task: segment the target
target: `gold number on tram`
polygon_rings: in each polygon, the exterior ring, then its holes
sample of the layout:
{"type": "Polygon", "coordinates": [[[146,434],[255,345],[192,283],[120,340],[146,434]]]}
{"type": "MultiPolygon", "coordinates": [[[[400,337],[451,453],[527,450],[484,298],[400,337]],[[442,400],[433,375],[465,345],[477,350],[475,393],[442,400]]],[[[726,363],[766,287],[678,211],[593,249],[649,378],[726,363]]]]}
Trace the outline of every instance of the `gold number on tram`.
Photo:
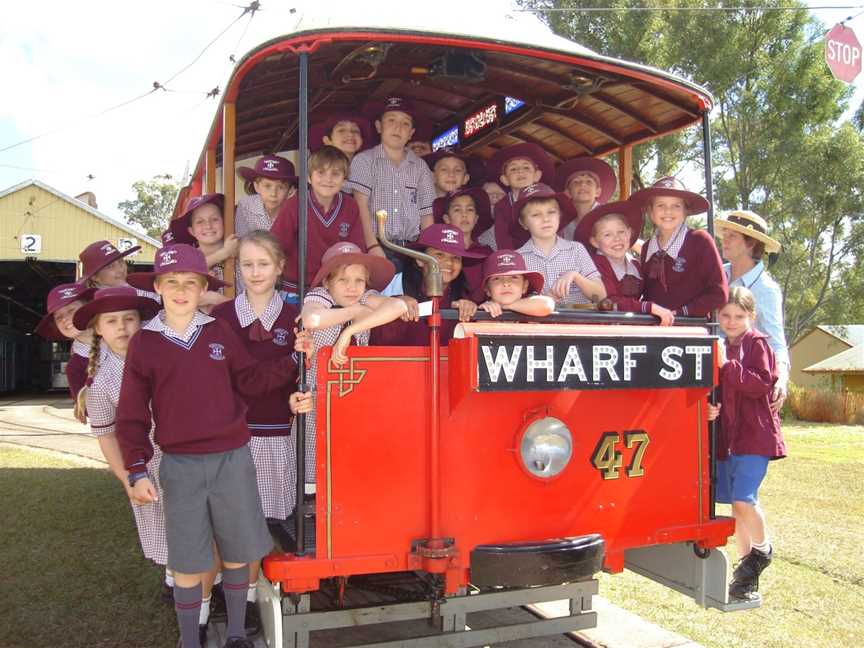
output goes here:
{"type": "Polygon", "coordinates": [[[647,447],[650,441],[648,434],[644,431],[640,430],[625,431],[624,438],[626,447],[631,448],[636,444],[636,449],[633,455],[630,465],[627,469],[627,477],[639,477],[644,476],[645,471],[642,465],[642,461],[647,447]]]}
{"type": "Polygon", "coordinates": [[[601,472],[603,480],[619,479],[620,475],[620,469],[623,463],[623,455],[615,450],[615,446],[619,440],[619,436],[617,432],[608,432],[603,434],[598,444],[592,457],[592,465],[601,472]]]}

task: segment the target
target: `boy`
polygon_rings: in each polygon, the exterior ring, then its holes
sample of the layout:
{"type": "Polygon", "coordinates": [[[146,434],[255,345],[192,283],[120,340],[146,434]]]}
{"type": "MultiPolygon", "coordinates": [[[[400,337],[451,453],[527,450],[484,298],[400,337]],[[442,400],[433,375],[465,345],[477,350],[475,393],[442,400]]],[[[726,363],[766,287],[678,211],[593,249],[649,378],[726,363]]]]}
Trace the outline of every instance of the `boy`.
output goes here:
{"type": "MultiPolygon", "coordinates": [[[[340,192],[348,172],[349,160],[343,152],[332,146],[323,146],[309,158],[308,233],[306,282],[308,286],[320,266],[320,260],[325,251],[338,242],[352,242],[365,251],[366,247],[356,201],[350,195],[340,192]]],[[[270,231],[279,240],[285,255],[282,288],[290,293],[297,291],[298,277],[297,244],[299,196],[292,196],[284,204],[270,231]]]]}
{"type": "Polygon", "coordinates": [[[576,227],[580,220],[588,213],[597,207],[606,203],[615,191],[617,181],[614,171],[606,162],[590,157],[578,157],[567,161],[558,167],[556,174],[556,189],[567,194],[571,198],[575,214],[575,219],[561,230],[561,237],[573,241],[576,227]]]}
{"type": "Polygon", "coordinates": [[[452,148],[444,148],[423,157],[433,174],[435,190],[438,198],[445,196],[466,186],[473,180],[472,184],[476,186],[482,178],[481,162],[477,157],[463,154],[452,148]]]}
{"type": "MultiPolygon", "coordinates": [[[[519,213],[514,204],[522,189],[542,181],[552,182],[554,175],[554,166],[552,160],[541,147],[532,143],[524,143],[505,148],[495,153],[487,165],[487,178],[492,179],[498,177],[501,184],[509,190],[505,198],[498,201],[493,209],[495,249],[517,249],[526,243],[529,237],[526,231],[518,226],[519,213]]],[[[484,233],[479,242],[489,245],[488,235],[484,233]]]]}
{"type": "Polygon", "coordinates": [[[597,269],[584,245],[578,242],[565,241],[558,235],[562,214],[571,215],[572,207],[568,195],[557,193],[546,184],[532,184],[522,190],[514,205],[520,224],[531,237],[518,251],[525,261],[528,270],[539,272],[544,275],[546,290],[562,304],[588,304],[599,301],[606,297],[606,292],[597,269]]]}
{"type": "Polygon", "coordinates": [[[339,112],[327,116],[324,120],[312,125],[309,135],[309,145],[312,152],[316,152],[324,146],[332,146],[343,152],[349,160],[360,150],[371,145],[372,140],[371,125],[367,119],[361,116],[345,112],[339,112]]]}
{"type": "MultiPolygon", "coordinates": [[[[415,131],[416,109],[410,101],[401,97],[388,97],[376,111],[375,127],[381,138],[381,144],[353,156],[350,167],[349,184],[357,203],[365,240],[365,249],[378,256],[386,256],[376,238],[377,227],[372,215],[380,209],[387,210],[386,233],[390,240],[401,245],[414,241],[422,229],[432,224],[432,202],[436,196],[432,175],[427,166],[418,156],[406,147],[415,131]]],[[[391,259],[399,272],[402,260],[396,254],[391,259]]]]}
{"type": "Polygon", "coordinates": [[[290,355],[267,364],[253,361],[227,323],[216,320],[196,310],[206,288],[216,289],[223,284],[209,275],[203,252],[181,243],[156,252],[154,272],[129,276],[133,285],[153,287],[161,296],[164,309],[137,333],[129,343],[116,421],[116,431],[134,502],[141,504],[156,501],[157,494],[145,467],[154,450],[149,438],[151,419],[155,422],[154,439],[164,453],[160,469],[160,482],[163,488],[168,564],[175,574],[174,600],[183,648],[198,648],[203,576],[214,569],[214,538],[223,562],[223,585],[228,615],[228,648],[250,648],[244,629],[248,583],[248,562],[262,558],[272,547],[258,496],[254,466],[247,446],[250,436],[245,417],[246,407],[234,388],[251,395],[287,386],[296,374],[296,364],[290,355]]]}
{"type": "Polygon", "coordinates": [[[536,317],[544,317],[554,312],[555,304],[553,298],[543,295],[544,278],[541,273],[528,271],[523,258],[514,250],[500,250],[487,257],[483,264],[483,284],[488,300],[479,305],[478,310],[483,310],[494,318],[498,317],[506,310],[536,317]]]}

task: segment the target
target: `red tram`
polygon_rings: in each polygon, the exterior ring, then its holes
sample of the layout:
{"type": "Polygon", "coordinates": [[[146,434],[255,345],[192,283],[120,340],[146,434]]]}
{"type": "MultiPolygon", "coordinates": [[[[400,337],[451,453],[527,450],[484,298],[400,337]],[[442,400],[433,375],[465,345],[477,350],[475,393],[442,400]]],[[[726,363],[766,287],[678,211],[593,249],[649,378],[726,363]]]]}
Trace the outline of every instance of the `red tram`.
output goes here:
{"type": "MultiPolygon", "coordinates": [[[[434,325],[451,316],[435,299],[429,346],[352,348],[347,367],[329,365],[329,349],[321,349],[317,389],[317,497],[311,529],[298,529],[298,548],[266,557],[259,591],[269,646],[302,646],[334,628],[429,618],[437,622],[419,637],[351,645],[400,646],[469,646],[587,628],[597,623],[590,603],[598,584],[592,577],[601,567],[615,573],[627,567],[692,596],[701,606],[732,610],[726,595],[727,563],[721,548],[733,532],[733,520],[713,515],[711,437],[705,405],[717,378],[715,338],[704,320],[684,317],[675,327],[659,328],[651,316],[576,310],[535,321],[514,317],[460,324],[449,347],[439,347],[434,325]],[[465,616],[472,611],[569,598],[570,616],[482,629],[465,629],[465,616]],[[350,597],[355,584],[394,596],[375,603],[350,597]]],[[[666,73],[629,62],[611,59],[554,36],[534,45],[506,33],[441,33],[418,27],[325,27],[296,32],[259,45],[239,62],[227,86],[185,197],[219,189],[226,195],[226,227],[232,232],[236,161],[267,153],[294,154],[306,151],[309,112],[355,109],[369,98],[396,94],[411,98],[434,126],[433,143],[458,141],[461,148],[486,159],[503,146],[524,142],[538,143],[558,162],[578,155],[617,156],[621,199],[630,193],[632,146],[701,122],[705,144],[705,174],[711,180],[708,116],[712,100],[706,90],[666,73]]],[[[300,176],[305,176],[305,155],[300,155],[300,176]]],[[[300,205],[307,205],[302,181],[300,205]]]]}

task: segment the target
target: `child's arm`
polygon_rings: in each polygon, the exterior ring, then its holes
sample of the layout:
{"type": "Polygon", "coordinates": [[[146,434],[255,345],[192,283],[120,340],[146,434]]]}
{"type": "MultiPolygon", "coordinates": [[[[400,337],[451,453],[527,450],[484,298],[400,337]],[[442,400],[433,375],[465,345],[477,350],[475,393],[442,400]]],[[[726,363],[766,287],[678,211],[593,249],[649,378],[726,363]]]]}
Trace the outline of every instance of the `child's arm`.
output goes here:
{"type": "Polygon", "coordinates": [[[127,480],[128,472],[125,468],[121,451],[116,435],[115,425],[116,411],[114,405],[100,388],[92,386],[87,389],[86,396],[86,407],[90,415],[91,432],[96,435],[101,450],[112,472],[124,486],[128,486],[127,480]]]}
{"type": "Polygon", "coordinates": [[[555,308],[555,303],[553,299],[544,295],[533,295],[528,297],[524,297],[506,307],[506,309],[529,316],[544,317],[554,312],[555,308]]]}
{"type": "Polygon", "coordinates": [[[345,327],[333,347],[332,361],[336,366],[340,366],[347,362],[347,356],[345,352],[350,343],[352,336],[364,331],[392,322],[407,312],[407,306],[403,300],[377,295],[368,295],[369,306],[366,313],[360,316],[345,327]]]}
{"type": "Polygon", "coordinates": [[[594,302],[604,299],[607,294],[602,282],[599,278],[595,279],[587,279],[577,271],[570,271],[561,275],[550,292],[557,300],[564,300],[569,294],[572,286],[575,282],[577,288],[582,292],[585,297],[594,302]]]}
{"type": "Polygon", "coordinates": [[[239,244],[239,239],[234,233],[226,236],[223,242],[223,246],[219,249],[206,256],[207,267],[210,268],[223,262],[230,258],[236,257],[239,244]]]}
{"type": "Polygon", "coordinates": [[[329,308],[322,304],[313,302],[308,302],[304,304],[301,314],[304,329],[314,330],[326,328],[359,318],[370,311],[369,307],[359,303],[343,308],[329,308]]]}
{"type": "Polygon", "coordinates": [[[314,406],[314,402],[311,391],[307,392],[293,392],[289,397],[289,405],[291,412],[295,415],[303,413],[303,414],[311,412],[314,406]]]}
{"type": "Polygon", "coordinates": [[[709,316],[713,310],[723,307],[728,298],[728,282],[722,268],[722,262],[715,243],[711,237],[704,230],[695,230],[690,232],[688,236],[693,237],[697,253],[693,258],[698,258],[702,262],[700,283],[704,288],[696,297],[676,310],[677,315],[704,317],[709,316]]]}
{"type": "Polygon", "coordinates": [[[369,200],[374,180],[372,169],[372,159],[365,155],[357,155],[352,159],[349,174],[349,183],[353,191],[353,197],[357,203],[359,217],[367,250],[371,253],[383,257],[385,252],[379,247],[373,247],[377,242],[375,234],[369,200]]]}
{"type": "Polygon", "coordinates": [[[417,195],[417,204],[419,209],[420,221],[420,230],[426,229],[434,223],[433,210],[433,203],[437,196],[436,190],[434,184],[434,176],[424,163],[418,180],[417,195]]]}
{"type": "Polygon", "coordinates": [[[721,383],[732,387],[746,397],[757,398],[773,393],[774,379],[770,367],[770,350],[764,339],[755,339],[752,344],[748,353],[742,360],[728,359],[720,370],[720,379],[721,383]]]}
{"type": "Polygon", "coordinates": [[[370,212],[369,201],[369,196],[356,190],[354,196],[358,206],[358,212],[366,248],[369,252],[378,256],[385,256],[381,247],[377,241],[372,223],[372,216],[370,212]]]}
{"type": "Polygon", "coordinates": [[[140,363],[144,356],[141,347],[142,331],[131,338],[126,358],[120,395],[116,416],[116,436],[123,459],[124,468],[130,473],[146,471],[146,465],[154,453],[149,437],[151,425],[150,405],[152,397],[152,387],[149,379],[140,363]]]}
{"type": "Polygon", "coordinates": [[[477,304],[469,299],[464,298],[462,299],[456,300],[451,303],[451,307],[457,309],[459,313],[459,322],[465,322],[470,321],[474,316],[478,308],[477,304]]]}

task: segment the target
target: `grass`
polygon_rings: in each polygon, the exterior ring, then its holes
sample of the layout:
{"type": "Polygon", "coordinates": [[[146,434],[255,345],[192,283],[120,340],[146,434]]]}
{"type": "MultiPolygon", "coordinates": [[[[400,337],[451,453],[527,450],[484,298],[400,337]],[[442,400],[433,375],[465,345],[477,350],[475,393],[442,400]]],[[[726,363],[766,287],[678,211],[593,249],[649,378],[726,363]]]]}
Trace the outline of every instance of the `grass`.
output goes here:
{"type": "Polygon", "coordinates": [[[0,602],[0,625],[3,629],[0,644],[5,648],[27,648],[54,646],[102,648],[175,648],[177,637],[173,608],[161,602],[159,595],[161,571],[142,557],[130,505],[116,479],[106,470],[82,467],[70,461],[40,452],[0,446],[0,602]]]}
{"type": "MultiPolygon", "coordinates": [[[[860,559],[864,534],[864,426],[800,424],[783,426],[790,457],[771,464],[760,494],[775,547],[775,559],[761,580],[762,608],[734,614],[702,609],[686,598],[633,573],[601,576],[601,593],[616,604],[708,647],[755,646],[770,648],[785,646],[832,647],[864,646],[864,562],[860,559]]],[[[726,553],[735,559],[734,543],[730,543],[726,553]]]]}

